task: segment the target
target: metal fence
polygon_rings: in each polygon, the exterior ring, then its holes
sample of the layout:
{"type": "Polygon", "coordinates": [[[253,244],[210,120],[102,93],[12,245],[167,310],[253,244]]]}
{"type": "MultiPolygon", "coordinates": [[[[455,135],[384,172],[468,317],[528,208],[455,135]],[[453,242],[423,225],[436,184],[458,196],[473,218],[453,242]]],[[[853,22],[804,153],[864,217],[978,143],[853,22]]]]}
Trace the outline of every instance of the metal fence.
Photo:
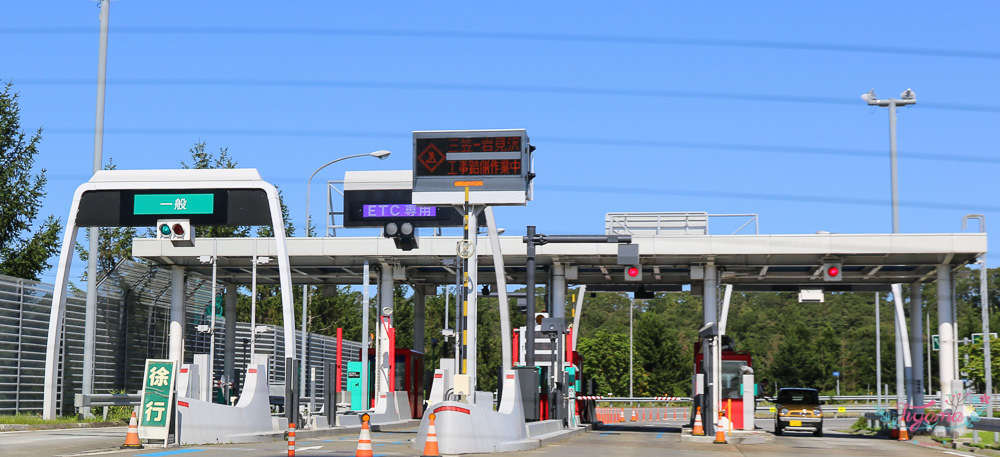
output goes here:
{"type": "MultiPolygon", "coordinates": [[[[143,366],[146,358],[167,358],[170,297],[170,269],[134,262],[125,262],[116,267],[98,288],[94,368],[94,393],[135,392],[141,388],[143,366]]],[[[39,413],[42,409],[45,354],[53,285],[0,275],[0,414],[39,413]]],[[[68,294],[64,329],[60,339],[57,403],[58,414],[73,414],[74,394],[82,392],[85,293],[71,286],[68,294]]],[[[211,299],[211,279],[189,273],[186,284],[185,360],[189,363],[195,353],[209,353],[209,338],[195,329],[202,322],[211,299]]],[[[284,335],[280,328],[272,328],[257,338],[256,353],[270,355],[269,383],[284,384],[284,335]]],[[[223,373],[224,353],[232,351],[237,374],[243,372],[249,357],[250,325],[239,321],[236,326],[236,347],[227,349],[223,338],[217,334],[214,365],[217,374],[223,373]]],[[[311,333],[307,338],[307,366],[317,367],[317,396],[323,396],[322,362],[336,358],[336,339],[311,333]]],[[[360,343],[344,340],[343,360],[359,360],[360,343]]],[[[301,350],[301,332],[297,332],[296,347],[301,350]]],[[[217,328],[222,328],[223,321],[217,320],[217,328]]],[[[341,379],[346,384],[346,372],[341,379]]]]}

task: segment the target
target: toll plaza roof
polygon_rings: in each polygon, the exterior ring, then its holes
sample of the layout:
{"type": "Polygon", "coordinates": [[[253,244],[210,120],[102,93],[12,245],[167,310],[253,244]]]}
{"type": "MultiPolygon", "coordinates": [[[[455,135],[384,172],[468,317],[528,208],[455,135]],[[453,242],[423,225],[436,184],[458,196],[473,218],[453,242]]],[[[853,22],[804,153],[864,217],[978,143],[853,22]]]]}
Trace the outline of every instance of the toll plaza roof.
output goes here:
{"type": "MultiPolygon", "coordinates": [[[[937,266],[947,265],[954,269],[973,262],[988,249],[986,233],[900,234],[819,234],[636,236],[631,241],[638,245],[643,273],[641,283],[624,281],[624,265],[618,265],[618,244],[548,244],[536,247],[537,283],[547,282],[551,264],[564,264],[568,284],[585,284],[593,290],[634,290],[640,283],[648,291],[680,291],[682,286],[702,283],[701,267],[713,261],[719,271],[719,284],[733,284],[737,291],[796,291],[802,288],[821,288],[827,291],[887,291],[890,284],[934,280],[937,266]],[[833,262],[842,264],[841,281],[824,281],[823,264],[833,262]]],[[[371,265],[388,264],[405,269],[405,278],[396,281],[416,285],[443,285],[456,283],[456,248],[460,236],[428,236],[419,238],[419,247],[408,252],[397,249],[391,239],[380,237],[289,238],[287,244],[294,284],[361,285],[363,263],[367,259],[371,265]]],[[[218,254],[218,280],[239,284],[251,284],[251,256],[271,256],[272,262],[257,267],[258,284],[275,284],[279,281],[274,238],[197,238],[193,247],[175,247],[168,240],[134,239],[133,256],[161,265],[181,265],[210,277],[212,266],[198,258],[218,254]]],[[[526,245],[520,236],[499,237],[509,283],[525,284],[526,245]]],[[[491,244],[487,236],[478,237],[479,284],[495,284],[491,244]]]]}

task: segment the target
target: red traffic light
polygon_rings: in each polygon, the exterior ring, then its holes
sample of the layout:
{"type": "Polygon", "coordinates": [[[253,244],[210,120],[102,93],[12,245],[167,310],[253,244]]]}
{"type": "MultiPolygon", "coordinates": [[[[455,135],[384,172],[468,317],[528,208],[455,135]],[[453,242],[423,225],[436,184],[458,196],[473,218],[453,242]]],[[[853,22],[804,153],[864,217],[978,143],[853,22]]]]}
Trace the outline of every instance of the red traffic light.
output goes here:
{"type": "Polygon", "coordinates": [[[628,276],[633,278],[637,277],[640,273],[640,271],[638,267],[632,266],[627,268],[626,273],[628,276]]]}
{"type": "Polygon", "coordinates": [[[829,277],[837,277],[840,273],[840,269],[836,266],[831,266],[827,268],[827,273],[829,277]]]}
{"type": "Polygon", "coordinates": [[[179,236],[183,236],[185,232],[183,225],[179,223],[174,223],[172,226],[172,230],[173,234],[179,236]]]}

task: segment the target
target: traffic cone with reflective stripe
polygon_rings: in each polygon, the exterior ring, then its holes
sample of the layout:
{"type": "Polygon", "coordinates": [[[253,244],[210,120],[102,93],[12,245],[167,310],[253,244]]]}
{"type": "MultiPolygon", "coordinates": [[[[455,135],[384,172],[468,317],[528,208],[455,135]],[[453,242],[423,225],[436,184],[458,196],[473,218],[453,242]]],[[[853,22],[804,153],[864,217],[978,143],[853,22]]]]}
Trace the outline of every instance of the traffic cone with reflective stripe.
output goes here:
{"type": "Polygon", "coordinates": [[[636,411],[633,407],[631,416],[630,421],[634,422],[637,421],[637,416],[636,411]]]}
{"type": "Polygon", "coordinates": [[[436,415],[432,413],[429,416],[429,423],[425,445],[422,457],[440,457],[436,433],[435,420],[436,415]]]}
{"type": "Polygon", "coordinates": [[[695,414],[694,424],[692,432],[692,435],[700,436],[704,436],[705,434],[704,430],[701,416],[700,411],[701,409],[699,405],[696,410],[696,416],[695,414]]]}
{"type": "Polygon", "coordinates": [[[717,419],[715,430],[716,428],[716,433],[715,440],[712,442],[715,444],[727,444],[724,428],[722,422],[721,411],[718,416],[718,421],[717,419]]]}
{"type": "Polygon", "coordinates": [[[130,418],[126,440],[124,444],[119,447],[122,449],[143,449],[144,447],[141,443],[138,435],[137,418],[134,410],[133,410],[130,418]]]}
{"type": "Polygon", "coordinates": [[[899,441],[907,441],[909,440],[907,427],[902,414],[900,414],[899,417],[898,427],[899,429],[899,441]]]}
{"type": "Polygon", "coordinates": [[[625,421],[624,408],[620,409],[620,415],[619,422],[623,422],[625,421]]]}
{"type": "Polygon", "coordinates": [[[373,457],[373,452],[369,424],[370,416],[367,414],[362,414],[362,426],[356,451],[355,457],[373,457]]]}

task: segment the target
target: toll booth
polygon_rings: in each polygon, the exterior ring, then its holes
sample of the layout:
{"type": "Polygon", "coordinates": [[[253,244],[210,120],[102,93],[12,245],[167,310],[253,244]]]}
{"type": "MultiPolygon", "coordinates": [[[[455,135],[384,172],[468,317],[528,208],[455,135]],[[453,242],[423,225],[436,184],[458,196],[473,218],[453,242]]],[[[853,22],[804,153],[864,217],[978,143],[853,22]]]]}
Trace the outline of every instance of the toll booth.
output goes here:
{"type": "MultiPolygon", "coordinates": [[[[394,391],[406,391],[410,407],[412,418],[417,419],[422,418],[424,398],[424,354],[413,349],[401,348],[395,348],[395,374],[394,391]]],[[[374,377],[369,377],[369,404],[373,405],[375,392],[374,377]]],[[[374,349],[369,349],[369,372],[375,372],[375,358],[374,349]]]]}
{"type": "MultiPolygon", "coordinates": [[[[750,353],[733,351],[733,342],[728,336],[724,336],[722,341],[721,362],[721,377],[719,381],[721,389],[720,400],[721,406],[720,410],[725,410],[727,416],[732,423],[734,429],[744,430],[744,407],[755,408],[754,402],[744,406],[744,398],[743,393],[745,387],[751,389],[749,392],[755,392],[756,386],[743,386],[742,381],[745,370],[752,367],[752,357],[750,353]]],[[[701,343],[697,342],[695,346],[695,374],[703,374],[701,343]]]]}

